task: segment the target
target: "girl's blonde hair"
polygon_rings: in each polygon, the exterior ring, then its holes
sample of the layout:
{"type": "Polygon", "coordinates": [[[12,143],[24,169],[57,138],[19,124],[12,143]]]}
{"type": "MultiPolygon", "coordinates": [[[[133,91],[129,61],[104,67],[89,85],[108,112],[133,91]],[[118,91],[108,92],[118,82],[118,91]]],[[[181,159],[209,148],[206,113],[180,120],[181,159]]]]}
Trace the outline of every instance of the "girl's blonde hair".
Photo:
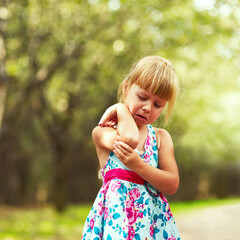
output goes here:
{"type": "Polygon", "coordinates": [[[140,87],[154,94],[167,100],[168,101],[166,117],[165,118],[165,123],[169,119],[175,102],[178,90],[178,80],[175,71],[171,62],[159,56],[146,56],[134,64],[129,73],[120,85],[119,87],[118,94],[119,101],[123,102],[124,98],[127,94],[129,89],[133,84],[137,84],[140,87]]]}

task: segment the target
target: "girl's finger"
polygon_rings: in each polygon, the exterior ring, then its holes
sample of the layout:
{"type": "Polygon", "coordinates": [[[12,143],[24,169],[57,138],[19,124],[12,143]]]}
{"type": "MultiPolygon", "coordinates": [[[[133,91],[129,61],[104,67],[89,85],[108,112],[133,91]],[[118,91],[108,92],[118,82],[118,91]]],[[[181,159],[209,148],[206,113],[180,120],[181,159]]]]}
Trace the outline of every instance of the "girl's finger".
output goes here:
{"type": "Polygon", "coordinates": [[[116,156],[121,160],[124,158],[124,154],[117,148],[114,148],[113,151],[116,156]]]}
{"type": "Polygon", "coordinates": [[[115,126],[116,124],[114,120],[111,120],[110,123],[111,126],[115,126]]]}
{"type": "Polygon", "coordinates": [[[119,151],[117,152],[121,152],[121,156],[124,156],[122,155],[127,156],[129,155],[129,152],[117,142],[115,142],[114,145],[114,149],[117,150],[119,151]]]}
{"type": "Polygon", "coordinates": [[[106,124],[109,120],[109,116],[106,114],[104,114],[101,118],[99,122],[99,125],[103,125],[106,124]]]}
{"type": "Polygon", "coordinates": [[[106,123],[107,122],[112,119],[117,119],[116,110],[116,104],[111,106],[107,109],[106,110],[102,116],[99,122],[100,127],[101,125],[105,125],[106,123]]]}
{"type": "Polygon", "coordinates": [[[119,146],[127,152],[130,153],[132,152],[132,148],[128,145],[125,143],[121,141],[118,141],[119,146]]]}

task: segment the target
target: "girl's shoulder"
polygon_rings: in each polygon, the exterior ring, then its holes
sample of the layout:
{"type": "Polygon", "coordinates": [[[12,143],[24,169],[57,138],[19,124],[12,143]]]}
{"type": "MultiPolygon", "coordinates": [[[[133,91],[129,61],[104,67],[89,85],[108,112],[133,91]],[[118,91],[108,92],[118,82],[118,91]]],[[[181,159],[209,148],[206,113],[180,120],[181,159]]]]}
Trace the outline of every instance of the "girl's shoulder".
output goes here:
{"type": "Polygon", "coordinates": [[[164,137],[171,137],[170,134],[166,129],[153,127],[154,132],[155,130],[156,135],[158,135],[164,137]]]}
{"type": "Polygon", "coordinates": [[[162,128],[157,128],[153,127],[154,131],[156,135],[157,145],[158,146],[158,150],[160,150],[160,147],[167,144],[168,145],[173,145],[171,136],[167,130],[162,128]]]}

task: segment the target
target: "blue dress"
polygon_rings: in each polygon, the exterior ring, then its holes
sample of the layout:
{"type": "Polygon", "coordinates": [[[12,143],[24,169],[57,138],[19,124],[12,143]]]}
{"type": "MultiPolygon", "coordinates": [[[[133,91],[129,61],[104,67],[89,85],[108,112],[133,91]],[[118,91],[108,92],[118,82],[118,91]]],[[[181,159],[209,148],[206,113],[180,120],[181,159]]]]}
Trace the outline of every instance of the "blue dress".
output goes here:
{"type": "MultiPolygon", "coordinates": [[[[167,200],[163,194],[158,192],[154,187],[147,183],[145,184],[140,184],[130,181],[116,178],[104,183],[99,192],[86,220],[82,236],[82,240],[96,240],[100,239],[105,240],[121,240],[125,239],[130,240],[136,239],[137,240],[180,240],[180,236],[167,200]]],[[[145,152],[142,154],[139,153],[143,161],[155,167],[158,167],[158,154],[156,136],[154,131],[151,125],[147,125],[148,131],[148,135],[145,144],[145,152]]],[[[116,169],[121,169],[128,170],[112,151],[111,152],[105,166],[101,171],[103,179],[109,171],[116,169]]]]}

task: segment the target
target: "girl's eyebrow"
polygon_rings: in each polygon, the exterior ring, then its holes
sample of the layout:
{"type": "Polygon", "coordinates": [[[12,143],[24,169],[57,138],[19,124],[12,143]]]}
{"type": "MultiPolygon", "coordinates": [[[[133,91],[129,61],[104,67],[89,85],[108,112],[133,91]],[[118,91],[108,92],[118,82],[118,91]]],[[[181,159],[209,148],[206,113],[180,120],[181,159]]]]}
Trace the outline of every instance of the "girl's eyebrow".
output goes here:
{"type": "Polygon", "coordinates": [[[144,89],[141,88],[140,87],[139,92],[144,94],[149,95],[149,93],[144,89]]]}
{"type": "Polygon", "coordinates": [[[142,96],[142,97],[149,98],[149,94],[146,92],[139,92],[138,94],[142,96]]]}
{"type": "Polygon", "coordinates": [[[139,94],[140,94],[148,96],[148,94],[147,93],[142,91],[143,92],[139,92],[139,94]]]}

